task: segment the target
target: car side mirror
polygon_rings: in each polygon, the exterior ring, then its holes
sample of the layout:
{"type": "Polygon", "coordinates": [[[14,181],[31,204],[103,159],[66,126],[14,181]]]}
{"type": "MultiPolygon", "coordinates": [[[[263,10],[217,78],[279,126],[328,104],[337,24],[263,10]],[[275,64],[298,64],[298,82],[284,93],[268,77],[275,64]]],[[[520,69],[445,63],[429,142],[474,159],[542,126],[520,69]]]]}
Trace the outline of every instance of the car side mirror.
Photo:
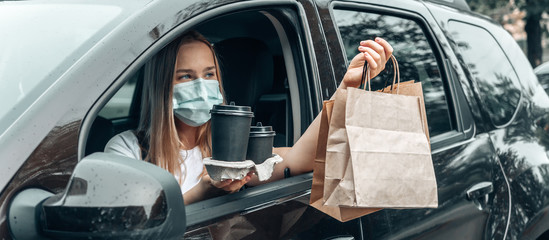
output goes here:
{"type": "Polygon", "coordinates": [[[33,188],[24,190],[18,193],[11,202],[8,214],[10,230],[15,239],[38,239],[42,238],[65,239],[83,238],[90,239],[101,238],[124,239],[132,238],[153,239],[171,239],[180,238],[184,235],[186,228],[185,208],[180,187],[173,175],[158,166],[142,161],[107,153],[95,153],[86,157],[78,163],[64,192],[54,195],[44,190],[33,188]]]}

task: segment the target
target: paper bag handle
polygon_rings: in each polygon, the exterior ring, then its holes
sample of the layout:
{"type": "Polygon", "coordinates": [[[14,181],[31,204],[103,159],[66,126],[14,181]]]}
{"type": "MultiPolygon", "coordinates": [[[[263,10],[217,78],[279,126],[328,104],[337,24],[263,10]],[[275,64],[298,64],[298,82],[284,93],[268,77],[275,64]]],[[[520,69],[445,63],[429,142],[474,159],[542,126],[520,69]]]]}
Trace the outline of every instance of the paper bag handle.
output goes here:
{"type": "MultiPolygon", "coordinates": [[[[393,87],[396,81],[397,84],[397,93],[395,94],[398,94],[399,90],[398,86],[400,82],[400,75],[398,62],[394,56],[395,55],[391,55],[390,58],[392,61],[394,67],[393,70],[394,70],[393,75],[393,82],[391,86],[391,92],[393,89],[393,87]]],[[[365,87],[362,89],[366,90],[365,82],[369,86],[367,91],[371,91],[370,76],[370,67],[365,60],[365,63],[363,69],[361,84],[365,87]]]]}

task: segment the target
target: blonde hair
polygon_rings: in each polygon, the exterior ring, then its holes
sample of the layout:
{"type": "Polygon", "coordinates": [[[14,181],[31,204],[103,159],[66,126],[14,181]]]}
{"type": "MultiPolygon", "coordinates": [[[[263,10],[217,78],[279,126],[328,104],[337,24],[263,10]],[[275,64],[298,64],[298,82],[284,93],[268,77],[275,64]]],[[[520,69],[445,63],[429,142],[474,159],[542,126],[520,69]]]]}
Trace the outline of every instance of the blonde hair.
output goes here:
{"type": "MultiPolygon", "coordinates": [[[[185,44],[197,41],[202,42],[210,48],[214,57],[215,65],[221,93],[223,94],[223,91],[218,61],[212,46],[201,34],[195,31],[190,31],[169,44],[157,54],[145,65],[141,112],[139,124],[136,133],[142,153],[143,160],[150,162],[165,169],[176,176],[181,176],[181,165],[185,161],[180,153],[181,144],[176,129],[172,107],[172,97],[174,68],[179,48],[185,44]]],[[[211,129],[210,120],[198,128],[197,144],[203,157],[211,157],[211,129]]],[[[182,176],[183,182],[186,176],[182,176]]]]}

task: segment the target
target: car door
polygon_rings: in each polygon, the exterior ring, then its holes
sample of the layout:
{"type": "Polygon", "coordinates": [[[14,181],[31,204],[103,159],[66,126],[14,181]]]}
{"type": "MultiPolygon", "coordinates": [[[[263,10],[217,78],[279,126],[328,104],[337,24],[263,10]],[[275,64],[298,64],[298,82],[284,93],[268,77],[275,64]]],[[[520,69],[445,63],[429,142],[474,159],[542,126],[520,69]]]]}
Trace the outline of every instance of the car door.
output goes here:
{"type": "MultiPolygon", "coordinates": [[[[261,122],[265,125],[272,125],[277,134],[275,138],[275,147],[291,146],[305,130],[319,110],[318,105],[321,98],[316,80],[319,74],[313,59],[311,37],[307,31],[307,22],[300,13],[305,10],[294,1],[253,1],[249,2],[226,3],[222,6],[201,5],[193,9],[196,14],[185,19],[171,19],[180,22],[168,35],[160,38],[159,43],[153,43],[149,49],[152,54],[162,48],[167,40],[192,29],[197,30],[213,43],[221,65],[223,86],[227,101],[234,101],[238,104],[251,106],[255,115],[254,122],[261,122]],[[240,49],[237,55],[227,50],[228,46],[240,49]],[[265,57],[254,59],[254,54],[265,57]],[[252,45],[259,47],[252,49],[252,45]]],[[[310,191],[312,173],[300,175],[294,174],[290,171],[286,179],[244,189],[237,193],[205,200],[186,206],[187,230],[186,237],[224,239],[229,237],[239,239],[276,239],[292,236],[309,228],[325,216],[317,211],[311,211],[308,206],[308,195],[310,191]]],[[[136,115],[132,110],[139,101],[135,101],[142,79],[141,68],[152,55],[147,55],[136,60],[99,101],[90,113],[87,122],[95,122],[102,118],[109,120],[117,132],[130,128],[131,124],[117,124],[135,122],[136,115]],[[117,115],[119,109],[122,114],[117,115]]],[[[91,135],[101,130],[95,123],[90,126],[86,145],[94,144],[91,135]]],[[[314,50],[322,51],[320,46],[314,50]]]]}
{"type": "MultiPolygon", "coordinates": [[[[3,37],[2,62],[2,88],[11,94],[2,94],[5,101],[1,123],[0,150],[1,167],[0,180],[0,239],[11,239],[7,216],[10,203],[18,192],[28,188],[37,188],[54,193],[60,193],[64,189],[79,158],[79,136],[83,120],[92,105],[112,82],[143,49],[136,46],[140,40],[131,45],[121,41],[120,33],[115,30],[146,4],[146,0],[121,3],[112,3],[82,2],[67,4],[54,1],[29,3],[13,2],[1,2],[2,16],[9,20],[3,21],[2,31],[11,32],[10,37],[3,37]],[[126,50],[133,47],[132,51],[126,50]]],[[[138,38],[143,42],[151,41],[146,38],[138,38]]],[[[129,20],[136,28],[140,24],[129,20]]],[[[132,34],[122,33],[127,37],[132,34]]]]}
{"type": "MultiPolygon", "coordinates": [[[[363,39],[372,39],[378,36],[384,38],[393,45],[395,57],[399,60],[402,81],[414,79],[421,82],[423,86],[432,150],[432,155],[438,186],[439,207],[435,209],[394,210],[386,209],[366,216],[361,219],[362,232],[366,238],[441,238],[458,236],[465,239],[494,238],[501,238],[506,235],[509,209],[509,188],[491,141],[490,136],[485,130],[483,118],[478,114],[477,103],[471,92],[468,82],[464,81],[462,71],[457,59],[426,8],[421,3],[410,1],[398,1],[351,3],[334,1],[329,4],[319,4],[319,12],[333,17],[321,17],[330,45],[333,61],[346,61],[356,54],[355,44],[363,39]]],[[[336,79],[341,79],[344,70],[342,66],[336,73],[336,79]]],[[[384,79],[377,83],[373,80],[372,84],[383,87],[384,79]]]]}
{"type": "Polygon", "coordinates": [[[486,128],[509,182],[511,192],[510,196],[512,205],[509,213],[510,219],[508,226],[509,230],[507,235],[511,238],[533,238],[537,237],[547,230],[546,224],[547,202],[546,188],[547,170],[548,165],[546,135],[547,107],[548,99],[541,86],[536,82],[536,78],[526,57],[514,39],[500,25],[482,18],[461,15],[456,13],[440,14],[436,5],[428,5],[449,38],[458,55],[466,75],[470,82],[475,95],[480,99],[480,109],[487,123],[486,128]]]}
{"type": "MultiPolygon", "coordinates": [[[[96,26],[101,34],[96,37],[90,29],[91,37],[83,39],[89,48],[81,48],[73,60],[71,54],[61,79],[41,97],[48,101],[34,105],[39,115],[22,118],[45,120],[44,136],[26,138],[23,142],[27,148],[15,148],[6,154],[11,154],[18,149],[26,151],[16,161],[22,164],[6,169],[11,175],[2,175],[3,191],[0,197],[2,210],[0,225],[2,237],[9,238],[6,211],[13,196],[20,190],[33,186],[58,194],[65,188],[73,169],[80,159],[91,153],[100,151],[106,137],[94,137],[97,132],[106,131],[105,136],[134,127],[136,123],[136,115],[133,109],[139,106],[139,82],[142,78],[140,70],[150,58],[178,35],[194,28],[200,28],[206,36],[211,36],[213,42],[240,37],[240,33],[261,37],[257,40],[267,45],[264,51],[269,52],[272,62],[271,71],[275,74],[272,87],[259,94],[254,91],[244,93],[257,95],[259,105],[267,106],[267,114],[257,114],[277,127],[277,133],[282,136],[277,146],[291,146],[312,120],[314,112],[318,112],[317,87],[313,80],[318,74],[311,65],[311,51],[310,36],[303,31],[305,22],[299,17],[300,6],[292,1],[256,1],[243,3],[226,1],[213,3],[196,1],[172,1],[167,0],[148,4],[141,2],[117,6],[98,4],[91,13],[103,13],[106,17],[103,22],[89,20],[87,24],[107,24],[96,26]],[[255,16],[261,16],[258,22],[250,21],[244,23],[257,31],[238,33],[217,21],[217,28],[208,27],[207,21],[230,15],[234,17],[224,18],[240,22],[255,16]],[[270,24],[268,30],[260,28],[265,23],[270,24]],[[277,38],[272,44],[272,39],[270,33],[277,38]],[[60,108],[51,113],[52,108],[60,108]]],[[[210,237],[230,235],[236,236],[244,229],[246,233],[240,237],[279,238],[301,230],[294,222],[306,215],[315,219],[317,215],[303,214],[308,206],[304,196],[309,193],[311,173],[244,190],[238,193],[203,201],[187,207],[188,236],[200,235],[203,230],[207,231],[210,237]],[[244,220],[244,224],[232,224],[244,220]]],[[[16,124],[15,130],[27,127],[26,135],[37,135],[23,123],[16,124]]],[[[80,9],[81,5],[69,5],[65,9],[80,9]]],[[[10,140],[11,146],[18,143],[10,140]]],[[[54,3],[46,8],[56,7],[54,3]]],[[[30,125],[36,128],[43,125],[30,125]]]]}
{"type": "MultiPolygon", "coordinates": [[[[215,36],[219,29],[219,22],[228,22],[236,24],[232,29],[238,37],[242,37],[241,32],[257,32],[260,28],[262,32],[255,35],[256,39],[262,39],[262,35],[271,36],[266,40],[277,44],[272,45],[266,42],[274,59],[275,71],[273,90],[260,97],[255,109],[256,117],[271,113],[275,120],[286,120],[291,134],[287,135],[287,146],[291,146],[297,140],[319,111],[318,107],[322,97],[319,90],[317,62],[313,52],[323,52],[323,45],[314,46],[306,16],[310,16],[316,19],[316,15],[302,15],[303,12],[312,9],[293,3],[274,5],[270,4],[262,5],[243,4],[233,8],[230,14],[215,12],[215,18],[200,24],[197,28],[207,35],[215,36]],[[269,107],[267,113],[259,107],[268,106],[273,98],[286,95],[289,106],[285,119],[279,119],[284,116],[276,113],[276,107],[269,107]],[[287,93],[274,93],[280,78],[281,86],[288,89],[287,93]],[[267,20],[266,25],[259,25],[263,20],[267,20]],[[268,33],[271,29],[276,32],[272,35],[268,33]],[[253,6],[255,10],[248,10],[253,6]],[[248,28],[240,32],[241,28],[248,28]]],[[[186,237],[190,238],[237,239],[265,239],[298,238],[310,239],[312,235],[307,231],[320,231],[315,225],[327,217],[308,206],[308,196],[310,192],[312,174],[294,175],[290,170],[289,178],[244,189],[237,193],[195,203],[187,206],[187,224],[188,230],[186,237]]],[[[224,84],[231,84],[230,80],[224,79],[224,84]]],[[[253,81],[265,81],[262,77],[253,81]]],[[[256,94],[248,90],[247,94],[256,94]]],[[[283,135],[283,130],[276,134],[283,135]]],[[[227,37],[218,34],[219,38],[227,37]]],[[[224,39],[218,42],[223,45],[224,39]]],[[[230,57],[226,55],[221,58],[230,57]]]]}

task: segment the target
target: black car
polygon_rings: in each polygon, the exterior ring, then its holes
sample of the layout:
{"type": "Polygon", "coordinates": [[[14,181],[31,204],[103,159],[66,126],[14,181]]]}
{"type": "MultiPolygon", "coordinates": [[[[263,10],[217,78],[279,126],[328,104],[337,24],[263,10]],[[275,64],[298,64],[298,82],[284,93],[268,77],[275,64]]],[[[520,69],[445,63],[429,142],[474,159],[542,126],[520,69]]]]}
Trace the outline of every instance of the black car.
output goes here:
{"type": "Polygon", "coordinates": [[[536,67],[534,70],[535,73],[538,78],[539,81],[542,85],[546,91],[546,92],[549,91],[549,62],[546,62],[536,67]]]}
{"type": "MultiPolygon", "coordinates": [[[[526,57],[510,35],[498,24],[469,10],[464,1],[366,0],[359,1],[333,0],[260,0],[246,1],[224,0],[138,0],[126,1],[51,0],[0,2],[0,97],[0,239],[72,238],[178,238],[183,234],[190,239],[541,239],[549,235],[549,98],[539,83],[526,57]],[[342,223],[309,206],[312,172],[184,206],[176,182],[166,171],[145,162],[101,153],[106,142],[117,133],[136,127],[139,119],[144,64],[176,37],[192,28],[207,37],[218,50],[227,98],[241,105],[253,106],[256,121],[273,127],[276,132],[275,146],[292,146],[321,110],[322,102],[334,93],[360,40],[382,36],[394,46],[403,80],[417,80],[423,85],[433,159],[438,186],[439,207],[435,209],[386,209],[342,223]]],[[[386,72],[374,79],[373,86],[381,87],[391,72],[389,64],[386,72]]]]}

